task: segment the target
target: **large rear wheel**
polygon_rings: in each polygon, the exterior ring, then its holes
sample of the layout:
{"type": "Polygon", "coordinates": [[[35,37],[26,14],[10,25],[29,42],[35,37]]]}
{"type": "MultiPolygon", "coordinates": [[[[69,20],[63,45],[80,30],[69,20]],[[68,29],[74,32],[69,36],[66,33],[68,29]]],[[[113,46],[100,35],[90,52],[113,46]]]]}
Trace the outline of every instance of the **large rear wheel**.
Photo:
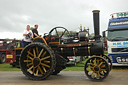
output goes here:
{"type": "Polygon", "coordinates": [[[54,53],[49,46],[46,45],[41,43],[32,43],[30,44],[24,48],[24,49],[21,54],[20,63],[21,69],[24,74],[29,78],[35,80],[41,80],[45,79],[50,76],[55,68],[55,57],[54,53]]]}

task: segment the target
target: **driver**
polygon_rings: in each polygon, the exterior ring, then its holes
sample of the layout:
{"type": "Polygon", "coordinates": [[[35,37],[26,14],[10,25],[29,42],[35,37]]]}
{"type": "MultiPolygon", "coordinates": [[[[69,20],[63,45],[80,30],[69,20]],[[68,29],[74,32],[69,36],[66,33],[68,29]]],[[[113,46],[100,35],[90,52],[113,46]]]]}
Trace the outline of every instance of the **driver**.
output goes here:
{"type": "Polygon", "coordinates": [[[33,34],[33,38],[38,37],[39,37],[38,31],[37,28],[38,30],[38,25],[37,24],[33,27],[36,27],[32,30],[33,34]]]}

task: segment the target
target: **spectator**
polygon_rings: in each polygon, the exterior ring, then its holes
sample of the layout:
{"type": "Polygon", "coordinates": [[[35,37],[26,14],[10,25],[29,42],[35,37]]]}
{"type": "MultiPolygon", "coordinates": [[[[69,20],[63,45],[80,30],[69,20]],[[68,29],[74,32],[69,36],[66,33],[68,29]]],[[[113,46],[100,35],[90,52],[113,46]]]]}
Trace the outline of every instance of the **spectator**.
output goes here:
{"type": "Polygon", "coordinates": [[[30,31],[30,26],[28,24],[26,30],[25,29],[23,33],[23,37],[24,37],[22,41],[23,43],[23,45],[24,47],[30,43],[31,43],[33,36],[33,34],[31,30],[30,31]]]}

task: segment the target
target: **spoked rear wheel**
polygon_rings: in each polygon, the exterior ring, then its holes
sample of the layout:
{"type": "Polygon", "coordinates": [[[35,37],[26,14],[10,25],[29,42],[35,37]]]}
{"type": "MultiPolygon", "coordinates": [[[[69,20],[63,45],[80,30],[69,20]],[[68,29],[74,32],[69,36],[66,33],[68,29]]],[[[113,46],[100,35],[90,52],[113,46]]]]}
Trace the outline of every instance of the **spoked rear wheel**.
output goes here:
{"type": "Polygon", "coordinates": [[[21,54],[20,63],[22,72],[29,78],[35,80],[41,80],[45,79],[50,76],[53,71],[55,67],[55,57],[54,53],[51,49],[51,48],[44,44],[40,43],[32,43],[30,44],[24,48],[24,49],[21,54]]]}
{"type": "Polygon", "coordinates": [[[94,57],[89,58],[85,64],[85,73],[89,79],[93,80],[94,81],[101,81],[107,77],[109,73],[110,69],[109,71],[109,65],[107,61],[103,58],[101,57],[96,56],[94,57]]]}

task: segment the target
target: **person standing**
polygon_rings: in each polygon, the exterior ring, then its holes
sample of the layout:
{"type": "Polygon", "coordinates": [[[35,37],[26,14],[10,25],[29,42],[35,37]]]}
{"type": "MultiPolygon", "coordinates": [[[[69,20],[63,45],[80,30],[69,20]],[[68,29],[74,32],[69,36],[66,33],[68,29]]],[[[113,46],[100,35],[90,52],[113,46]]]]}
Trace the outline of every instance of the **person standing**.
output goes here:
{"type": "Polygon", "coordinates": [[[39,37],[38,31],[37,28],[38,30],[38,25],[37,24],[33,27],[36,27],[32,30],[33,34],[33,38],[38,37],[39,37]]]}
{"type": "Polygon", "coordinates": [[[33,34],[31,30],[30,31],[30,26],[28,24],[25,31],[24,29],[23,36],[23,41],[22,39],[23,45],[24,47],[32,42],[33,34]]]}

